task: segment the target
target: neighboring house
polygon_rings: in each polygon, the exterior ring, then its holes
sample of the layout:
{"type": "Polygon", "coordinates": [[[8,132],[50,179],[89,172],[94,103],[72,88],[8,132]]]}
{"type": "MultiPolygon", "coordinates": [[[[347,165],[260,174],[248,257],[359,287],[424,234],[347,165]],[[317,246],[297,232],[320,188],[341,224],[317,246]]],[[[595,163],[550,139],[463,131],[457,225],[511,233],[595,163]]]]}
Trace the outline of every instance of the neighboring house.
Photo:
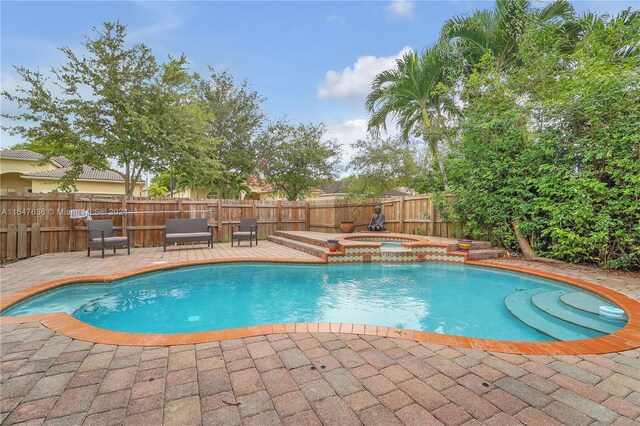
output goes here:
{"type": "MultiPolygon", "coordinates": [[[[206,199],[208,192],[206,189],[202,188],[195,189],[189,188],[184,188],[182,189],[174,189],[173,194],[173,198],[192,199],[206,199]]],[[[148,196],[147,190],[143,191],[143,196],[148,196]]],[[[170,191],[167,192],[167,197],[170,197],[171,195],[170,191]]]]}
{"type": "MultiPolygon", "coordinates": [[[[320,200],[340,200],[348,197],[349,182],[343,179],[344,180],[335,181],[328,184],[323,187],[323,191],[318,198],[320,200]]],[[[377,197],[384,198],[410,196],[415,196],[420,194],[411,188],[403,187],[397,187],[389,190],[383,194],[378,195],[377,197]]]]}
{"type": "MultiPolygon", "coordinates": [[[[71,168],[71,162],[63,157],[52,157],[48,163],[40,164],[44,158],[42,155],[26,149],[19,149],[15,150],[0,150],[0,193],[4,195],[11,192],[22,193],[46,193],[59,190],[59,179],[71,168]]],[[[79,193],[114,195],[125,195],[124,179],[118,174],[107,170],[101,171],[88,166],[83,166],[83,170],[80,176],[74,183],[79,193]]],[[[134,196],[140,196],[144,183],[139,181],[134,192],[134,196]]]]}
{"type": "MultiPolygon", "coordinates": [[[[261,200],[261,201],[268,200],[285,200],[287,199],[273,189],[272,185],[261,182],[259,178],[252,176],[247,180],[246,185],[250,190],[250,194],[247,194],[246,199],[261,200]]],[[[312,189],[304,199],[307,200],[314,199],[321,195],[322,190],[318,189],[312,189]]]]}

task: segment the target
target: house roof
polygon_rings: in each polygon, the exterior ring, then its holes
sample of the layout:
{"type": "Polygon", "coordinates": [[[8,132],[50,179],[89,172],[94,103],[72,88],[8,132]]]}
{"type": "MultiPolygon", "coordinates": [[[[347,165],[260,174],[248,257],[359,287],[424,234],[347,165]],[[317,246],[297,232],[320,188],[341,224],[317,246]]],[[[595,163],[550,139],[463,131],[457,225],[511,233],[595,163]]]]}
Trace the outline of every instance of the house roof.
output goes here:
{"type": "Polygon", "coordinates": [[[17,149],[15,150],[0,150],[0,157],[3,158],[24,159],[27,160],[40,160],[44,159],[44,156],[38,153],[25,149],[17,149]]]}
{"type": "Polygon", "coordinates": [[[383,195],[389,197],[400,196],[411,196],[418,195],[418,192],[410,188],[404,187],[397,187],[388,191],[383,195]]]}
{"type": "Polygon", "coordinates": [[[51,160],[56,163],[61,167],[72,167],[72,162],[68,158],[61,156],[55,156],[57,157],[52,157],[51,160]]]}
{"type": "MultiPolygon", "coordinates": [[[[23,174],[22,177],[28,179],[59,179],[72,168],[73,164],[68,158],[61,156],[50,157],[50,161],[59,168],[52,170],[39,171],[23,174]]],[[[117,173],[109,170],[99,170],[89,166],[84,165],[78,180],[100,181],[111,182],[124,182],[124,178],[117,173]]],[[[0,150],[0,158],[7,158],[29,160],[35,161],[45,159],[43,155],[27,149],[17,149],[15,150],[0,150]]]]}
{"type": "Polygon", "coordinates": [[[347,192],[350,184],[351,183],[343,178],[342,180],[334,181],[327,184],[321,187],[321,191],[322,189],[325,194],[343,194],[347,192]]]}
{"type": "MultiPolygon", "coordinates": [[[[83,166],[83,170],[77,180],[107,181],[114,182],[124,182],[124,179],[119,174],[109,170],[98,170],[85,165],[83,166]]],[[[32,178],[36,179],[41,178],[59,179],[72,168],[68,167],[63,167],[57,169],[34,172],[21,175],[27,179],[32,178]]]]}

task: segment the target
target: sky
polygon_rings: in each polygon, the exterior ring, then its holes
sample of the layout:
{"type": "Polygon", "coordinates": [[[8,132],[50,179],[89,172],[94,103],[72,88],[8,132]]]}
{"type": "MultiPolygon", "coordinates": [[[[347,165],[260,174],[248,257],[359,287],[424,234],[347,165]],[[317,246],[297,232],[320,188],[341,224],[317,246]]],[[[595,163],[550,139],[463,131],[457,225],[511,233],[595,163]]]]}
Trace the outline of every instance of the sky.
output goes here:
{"type": "MultiPolygon", "coordinates": [[[[81,53],[83,37],[104,22],[117,20],[126,25],[129,42],[147,44],[159,60],[185,53],[193,71],[206,74],[209,66],[219,70],[227,69],[238,81],[246,78],[251,87],[266,98],[263,107],[269,118],[275,120],[285,118],[294,123],[323,122],[327,127],[327,137],[337,138],[343,147],[343,161],[348,161],[350,143],[365,136],[367,119],[364,102],[374,76],[379,72],[393,67],[395,59],[408,49],[421,50],[435,42],[445,21],[454,16],[492,7],[494,2],[453,0],[445,1],[415,1],[403,0],[381,1],[215,1],[180,2],[160,1],[52,1],[42,2],[1,0],[0,6],[0,84],[3,90],[13,91],[19,83],[14,65],[45,71],[64,62],[58,47],[67,46],[81,53]]],[[[628,7],[638,8],[639,1],[601,1],[572,1],[576,10],[615,13],[628,7]]],[[[0,147],[7,148],[22,140],[2,130],[0,147]]],[[[16,112],[16,107],[2,98],[0,108],[5,113],[16,112]]],[[[533,0],[533,4],[546,2],[533,0]]]]}

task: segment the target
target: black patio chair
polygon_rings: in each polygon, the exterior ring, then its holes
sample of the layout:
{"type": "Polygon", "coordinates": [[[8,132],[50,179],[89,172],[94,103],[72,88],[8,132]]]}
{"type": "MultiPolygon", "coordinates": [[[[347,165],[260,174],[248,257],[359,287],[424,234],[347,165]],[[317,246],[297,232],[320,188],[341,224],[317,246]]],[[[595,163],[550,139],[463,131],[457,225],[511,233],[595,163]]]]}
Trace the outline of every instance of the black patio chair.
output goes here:
{"type": "Polygon", "coordinates": [[[102,259],[105,255],[105,248],[113,248],[113,252],[116,253],[116,248],[121,247],[126,247],[127,249],[128,255],[130,255],[130,235],[128,230],[126,230],[126,236],[115,236],[112,220],[88,220],[87,223],[88,227],[87,256],[89,257],[92,248],[99,248],[102,252],[102,259]]]}
{"type": "Polygon", "coordinates": [[[237,240],[239,246],[241,240],[249,240],[250,244],[251,248],[254,238],[257,246],[258,244],[257,218],[242,218],[239,225],[231,225],[231,242],[232,248],[234,240],[237,240]],[[237,228],[236,232],[233,228],[237,228]]]}

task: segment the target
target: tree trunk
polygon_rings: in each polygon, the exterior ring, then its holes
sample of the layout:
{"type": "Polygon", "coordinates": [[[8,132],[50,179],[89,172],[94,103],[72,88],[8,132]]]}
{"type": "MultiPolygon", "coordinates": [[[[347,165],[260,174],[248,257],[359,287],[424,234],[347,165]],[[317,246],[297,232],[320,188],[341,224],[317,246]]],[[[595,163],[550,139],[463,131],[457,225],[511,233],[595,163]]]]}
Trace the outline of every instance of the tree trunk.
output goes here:
{"type": "Polygon", "coordinates": [[[537,255],[535,253],[526,237],[521,234],[518,221],[513,221],[512,224],[519,247],[522,252],[527,260],[551,263],[560,263],[562,262],[552,259],[545,258],[537,255]]]}
{"type": "Polygon", "coordinates": [[[445,191],[449,192],[449,187],[445,169],[437,144],[437,141],[430,141],[429,144],[431,151],[435,161],[437,162],[443,181],[445,191]]]}
{"type": "MultiPolygon", "coordinates": [[[[449,191],[448,181],[446,175],[443,162],[442,161],[437,143],[437,141],[430,140],[428,143],[434,159],[438,164],[439,169],[442,177],[445,191],[449,191]]],[[[426,132],[431,126],[431,121],[429,118],[428,112],[426,108],[422,108],[422,113],[423,123],[426,130],[423,137],[426,139],[426,132]]]]}

